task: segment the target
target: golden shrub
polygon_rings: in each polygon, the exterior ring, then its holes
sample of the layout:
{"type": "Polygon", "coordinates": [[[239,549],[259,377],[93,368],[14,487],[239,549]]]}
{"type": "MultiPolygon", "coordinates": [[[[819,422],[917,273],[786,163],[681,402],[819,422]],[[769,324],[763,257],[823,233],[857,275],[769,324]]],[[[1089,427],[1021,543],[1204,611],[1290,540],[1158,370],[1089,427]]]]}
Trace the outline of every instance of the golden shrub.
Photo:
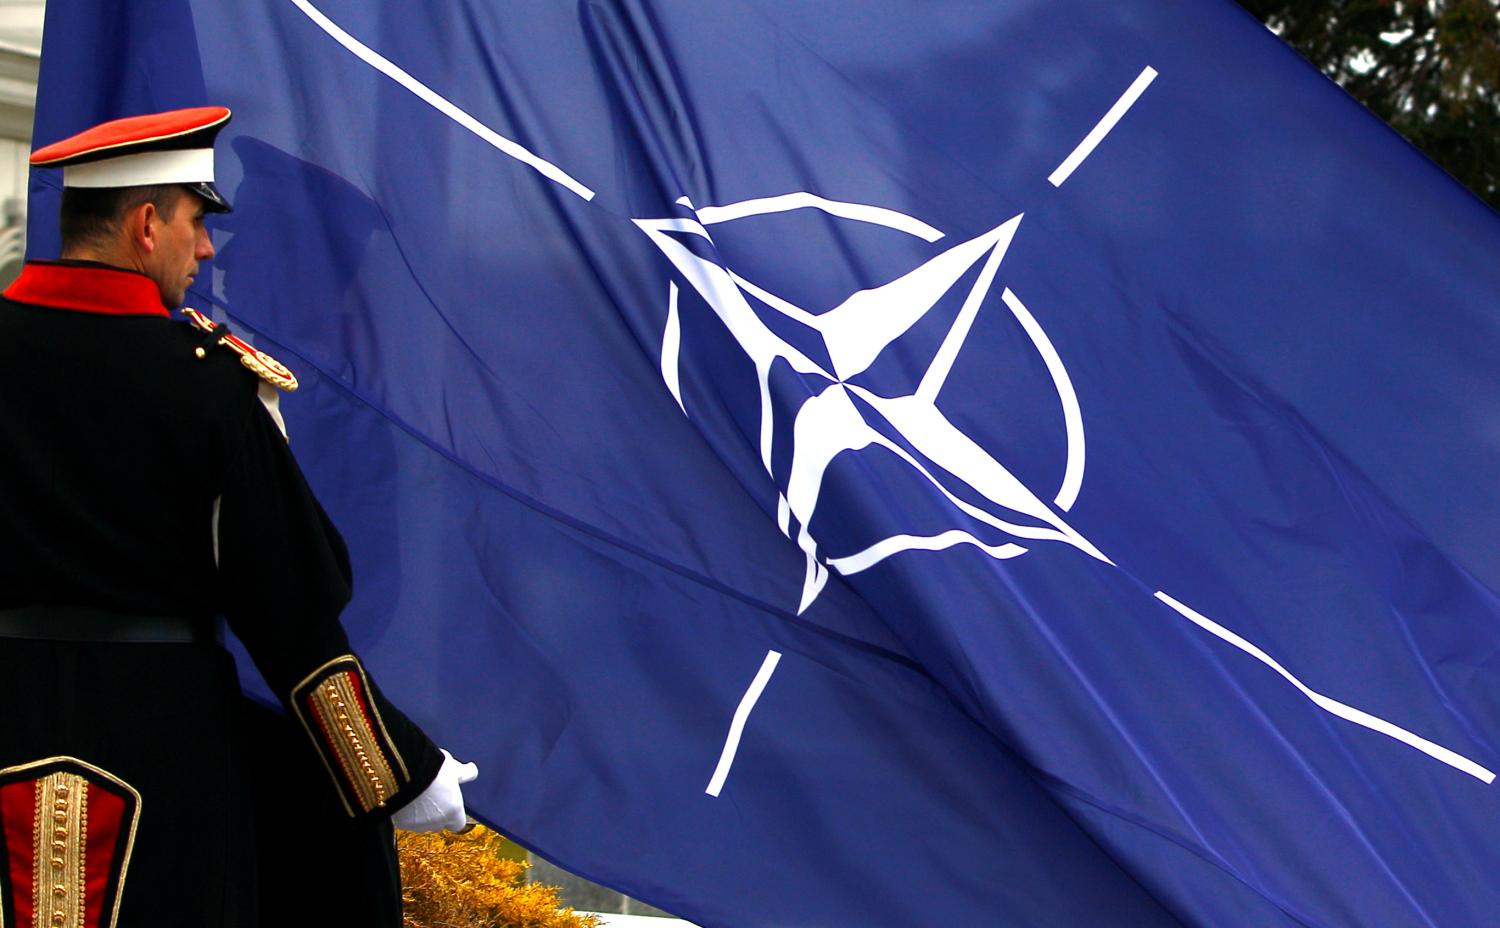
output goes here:
{"type": "Polygon", "coordinates": [[[596,916],[576,914],[571,908],[560,907],[556,887],[524,881],[529,863],[502,856],[503,837],[481,826],[461,836],[448,833],[418,834],[397,831],[406,928],[595,928],[599,923],[596,916]]]}

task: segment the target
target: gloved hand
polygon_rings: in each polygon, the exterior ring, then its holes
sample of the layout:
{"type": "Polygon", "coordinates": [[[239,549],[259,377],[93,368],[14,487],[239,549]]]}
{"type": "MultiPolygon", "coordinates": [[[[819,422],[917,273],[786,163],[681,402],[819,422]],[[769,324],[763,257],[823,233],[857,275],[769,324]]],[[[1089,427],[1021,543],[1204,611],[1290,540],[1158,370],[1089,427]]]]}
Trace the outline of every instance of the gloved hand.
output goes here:
{"type": "Polygon", "coordinates": [[[477,766],[473,763],[458,763],[447,750],[442,750],[444,760],[435,779],[421,794],[393,814],[392,823],[399,829],[415,832],[430,832],[444,830],[458,832],[464,830],[467,819],[460,785],[470,782],[477,777],[477,766]]]}

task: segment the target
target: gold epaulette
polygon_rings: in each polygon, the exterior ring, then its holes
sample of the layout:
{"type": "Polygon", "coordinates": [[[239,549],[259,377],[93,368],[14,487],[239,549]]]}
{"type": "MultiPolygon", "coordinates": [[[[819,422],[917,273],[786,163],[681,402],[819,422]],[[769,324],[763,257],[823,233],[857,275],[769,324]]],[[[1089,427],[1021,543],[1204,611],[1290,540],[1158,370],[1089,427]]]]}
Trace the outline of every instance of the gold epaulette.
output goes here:
{"type": "MultiPolygon", "coordinates": [[[[229,348],[237,354],[245,367],[276,388],[288,392],[296,391],[298,384],[295,375],[283,364],[234,335],[226,333],[218,339],[217,344],[229,348]]],[[[209,334],[218,330],[218,325],[196,310],[184,306],[180,311],[199,329],[209,334]]],[[[206,357],[206,349],[200,346],[195,352],[200,359],[206,357]]]]}

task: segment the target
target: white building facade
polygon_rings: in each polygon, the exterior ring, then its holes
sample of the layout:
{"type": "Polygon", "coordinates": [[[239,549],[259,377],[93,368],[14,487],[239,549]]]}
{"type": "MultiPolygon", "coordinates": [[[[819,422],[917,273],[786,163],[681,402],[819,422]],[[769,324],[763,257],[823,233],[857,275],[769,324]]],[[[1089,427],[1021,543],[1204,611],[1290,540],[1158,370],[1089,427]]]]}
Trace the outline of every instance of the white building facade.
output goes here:
{"type": "Polygon", "coordinates": [[[27,160],[31,147],[43,22],[44,0],[0,0],[0,286],[6,286],[18,274],[24,253],[28,175],[27,160]]]}

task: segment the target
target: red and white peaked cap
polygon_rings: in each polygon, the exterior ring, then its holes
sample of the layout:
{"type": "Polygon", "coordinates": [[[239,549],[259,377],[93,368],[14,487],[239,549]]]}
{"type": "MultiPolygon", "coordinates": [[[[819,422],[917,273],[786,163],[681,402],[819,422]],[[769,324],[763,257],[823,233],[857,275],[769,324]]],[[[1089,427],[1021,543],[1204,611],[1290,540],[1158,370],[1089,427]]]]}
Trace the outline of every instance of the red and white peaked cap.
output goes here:
{"type": "Polygon", "coordinates": [[[31,166],[63,169],[63,186],[79,188],[111,188],[182,183],[206,201],[209,211],[230,212],[230,205],[214,186],[214,138],[232,117],[229,109],[220,105],[182,109],[112,120],[36,150],[30,157],[31,166]]]}

